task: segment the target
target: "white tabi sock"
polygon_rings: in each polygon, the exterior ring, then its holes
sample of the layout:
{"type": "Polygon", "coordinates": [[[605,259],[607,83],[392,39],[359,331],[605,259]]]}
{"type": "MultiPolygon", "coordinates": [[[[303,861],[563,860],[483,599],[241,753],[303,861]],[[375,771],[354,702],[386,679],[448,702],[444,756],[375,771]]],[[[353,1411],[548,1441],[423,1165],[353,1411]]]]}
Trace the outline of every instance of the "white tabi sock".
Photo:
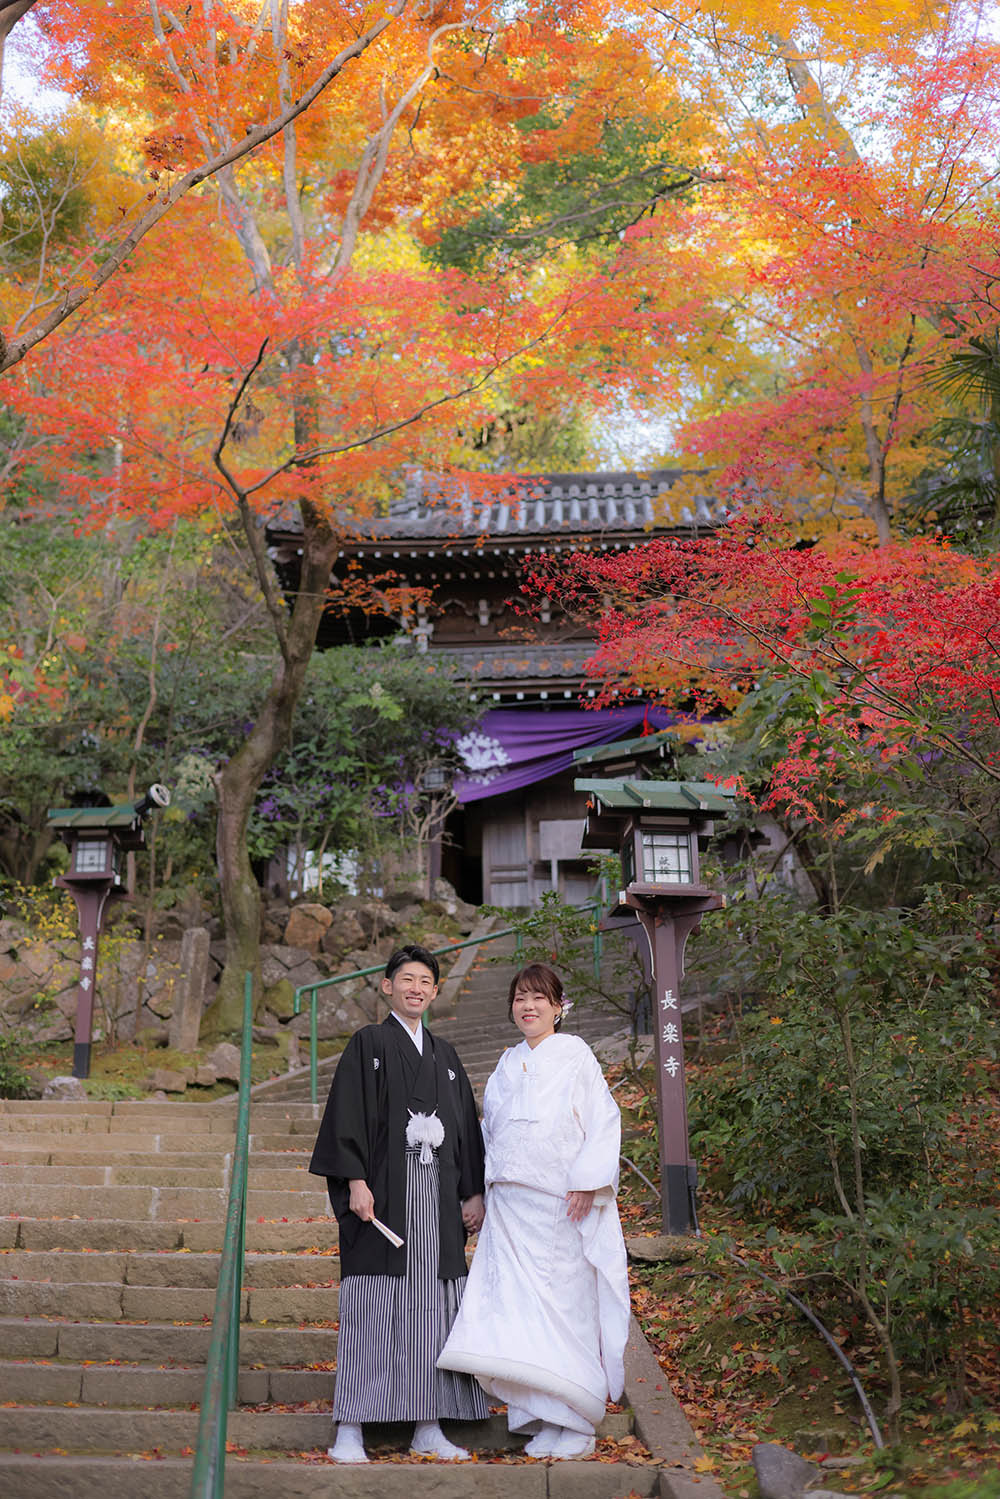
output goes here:
{"type": "Polygon", "coordinates": [[[535,1457],[546,1457],[552,1455],[553,1445],[561,1434],[562,1428],[547,1423],[542,1425],[540,1429],[532,1439],[527,1442],[523,1450],[525,1454],[535,1457]]]}
{"type": "Polygon", "coordinates": [[[438,1422],[417,1423],[414,1431],[410,1451],[414,1455],[432,1456],[444,1461],[452,1461],[467,1460],[471,1454],[466,1450],[450,1442],[443,1432],[438,1422]]]}
{"type": "Polygon", "coordinates": [[[335,1444],[327,1449],[327,1455],[335,1462],[349,1464],[357,1464],[370,1462],[363,1444],[362,1428],[360,1424],[340,1422],[338,1426],[335,1444]]]}
{"type": "Polygon", "coordinates": [[[551,1446],[549,1455],[556,1459],[584,1458],[591,1455],[595,1449],[595,1438],[568,1428],[562,1428],[551,1446]]]}

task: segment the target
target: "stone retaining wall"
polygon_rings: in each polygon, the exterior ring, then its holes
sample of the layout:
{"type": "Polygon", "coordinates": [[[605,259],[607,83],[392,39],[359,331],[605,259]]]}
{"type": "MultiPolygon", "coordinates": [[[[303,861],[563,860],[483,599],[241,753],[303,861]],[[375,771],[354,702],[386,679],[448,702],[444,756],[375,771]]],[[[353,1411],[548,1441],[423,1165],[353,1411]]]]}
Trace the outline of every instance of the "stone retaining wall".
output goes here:
{"type": "MultiPolygon", "coordinates": [[[[458,900],[450,886],[440,880],[432,901],[417,901],[409,890],[392,893],[386,901],[351,897],[329,907],[311,901],[265,913],[262,971],[266,995],[258,1023],[308,1035],[309,1014],[294,1015],[294,990],[341,973],[381,964],[401,941],[419,941],[430,947],[444,946],[470,931],[477,917],[476,909],[458,900]]],[[[114,1033],[121,1041],[176,1042],[181,1030],[189,1036],[198,1016],[214,999],[225,956],[225,944],[204,934],[200,942],[192,941],[193,928],[182,939],[158,937],[149,945],[114,932],[101,937],[95,1003],[95,1040],[114,1033]],[[181,1024],[180,1009],[190,1012],[188,1024],[181,1024]]],[[[38,937],[16,918],[0,919],[0,1035],[13,1033],[37,1043],[72,1039],[80,959],[78,939],[38,937]]],[[[347,1034],[387,1013],[375,982],[356,980],[320,992],[317,1033],[324,1040],[347,1034]]]]}

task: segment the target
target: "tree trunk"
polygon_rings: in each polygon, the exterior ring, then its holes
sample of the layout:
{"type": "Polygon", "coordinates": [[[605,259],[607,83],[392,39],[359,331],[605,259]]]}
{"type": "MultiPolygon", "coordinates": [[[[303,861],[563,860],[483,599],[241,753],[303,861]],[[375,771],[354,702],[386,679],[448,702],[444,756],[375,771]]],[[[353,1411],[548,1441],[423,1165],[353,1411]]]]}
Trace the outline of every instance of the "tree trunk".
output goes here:
{"type": "Polygon", "coordinates": [[[326,599],[338,542],[327,519],[310,501],[301,501],[304,538],[299,587],[267,698],[243,745],[216,776],[218,798],[217,855],[226,942],[226,960],[217,997],[205,1014],[204,1027],[210,1035],[241,1029],[245,974],[254,974],[254,1011],[262,998],[260,955],[261,892],[249,860],[246,832],[257,789],[289,738],[294,712],[300,696],[326,599]]]}

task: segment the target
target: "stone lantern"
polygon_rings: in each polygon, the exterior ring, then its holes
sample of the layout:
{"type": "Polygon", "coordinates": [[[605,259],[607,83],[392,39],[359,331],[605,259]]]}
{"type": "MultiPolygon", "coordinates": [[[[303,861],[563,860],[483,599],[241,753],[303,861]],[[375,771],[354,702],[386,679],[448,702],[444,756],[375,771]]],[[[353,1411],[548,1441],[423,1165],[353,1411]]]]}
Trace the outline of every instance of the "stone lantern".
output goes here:
{"type": "Polygon", "coordinates": [[[81,970],[77,994],[73,1064],[73,1077],[88,1078],[89,1072],[99,937],[108,900],[124,891],[118,875],[122,854],[144,847],[143,819],[155,808],[168,806],[171,793],[163,786],[155,783],[138,803],[49,810],[48,825],[58,833],[69,849],[69,866],[64,875],[57,877],[54,884],[70,892],[77,907],[81,939],[81,970]]]}
{"type": "Polygon", "coordinates": [[[653,1027],[655,1039],[663,1227],[666,1234],[686,1234],[696,1228],[696,1167],[689,1154],[680,985],[686,940],[699,926],[704,912],[724,906],[725,898],[702,882],[699,861],[700,845],[713,835],[716,820],[731,814],[734,795],[706,782],[576,779],[575,789],[587,795],[588,816],[582,847],[617,851],[622,863],[623,888],[618,892],[617,906],[604,919],[629,912],[639,921],[649,944],[653,982],[653,1027]]]}

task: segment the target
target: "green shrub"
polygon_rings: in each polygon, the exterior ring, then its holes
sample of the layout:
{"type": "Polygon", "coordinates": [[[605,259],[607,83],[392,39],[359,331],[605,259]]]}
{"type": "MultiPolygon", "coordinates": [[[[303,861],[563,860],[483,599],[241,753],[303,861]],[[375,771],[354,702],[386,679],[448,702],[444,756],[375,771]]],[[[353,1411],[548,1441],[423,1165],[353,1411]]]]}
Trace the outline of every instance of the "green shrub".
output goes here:
{"type": "Polygon", "coordinates": [[[19,1064],[19,1058],[22,1054],[23,1049],[12,1037],[0,1036],[0,1098],[11,1099],[29,1099],[35,1091],[30,1077],[19,1064]]]}

